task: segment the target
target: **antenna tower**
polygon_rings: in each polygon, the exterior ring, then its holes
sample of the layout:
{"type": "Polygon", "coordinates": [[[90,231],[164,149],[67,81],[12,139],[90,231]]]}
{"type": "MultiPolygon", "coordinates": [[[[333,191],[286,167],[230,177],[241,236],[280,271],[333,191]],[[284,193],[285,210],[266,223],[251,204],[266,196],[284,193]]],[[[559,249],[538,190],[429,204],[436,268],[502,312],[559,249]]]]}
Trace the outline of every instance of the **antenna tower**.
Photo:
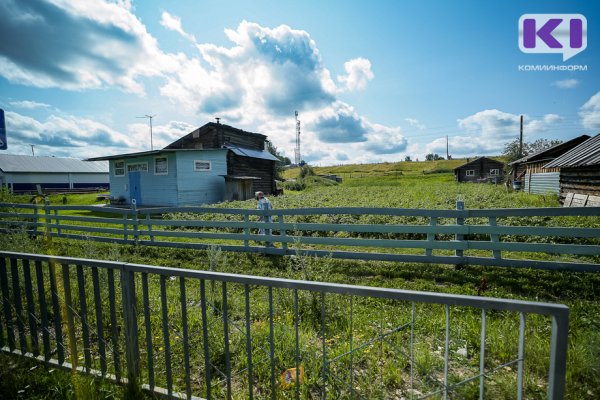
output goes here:
{"type": "Polygon", "coordinates": [[[295,153],[295,165],[299,165],[301,161],[301,156],[300,147],[301,139],[300,141],[301,127],[300,120],[298,120],[298,111],[295,111],[296,133],[296,145],[294,155],[295,153]]]}

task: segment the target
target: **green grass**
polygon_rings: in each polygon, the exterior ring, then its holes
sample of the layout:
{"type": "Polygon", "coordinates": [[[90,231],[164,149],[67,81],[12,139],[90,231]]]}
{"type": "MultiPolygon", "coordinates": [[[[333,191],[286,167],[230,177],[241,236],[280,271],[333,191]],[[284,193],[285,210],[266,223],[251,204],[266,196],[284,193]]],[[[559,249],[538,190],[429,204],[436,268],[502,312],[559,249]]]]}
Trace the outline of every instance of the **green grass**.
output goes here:
{"type": "MultiPolygon", "coordinates": [[[[199,251],[113,245],[81,241],[53,240],[49,242],[28,240],[24,235],[11,237],[5,235],[0,241],[2,249],[89,258],[97,258],[180,268],[199,269],[273,277],[333,282],[393,288],[562,303],[571,309],[566,399],[597,398],[600,394],[600,274],[468,266],[459,269],[451,266],[321,259],[302,257],[293,262],[288,258],[210,251],[199,251]]],[[[376,176],[347,179],[340,185],[328,187],[312,187],[300,192],[287,191],[285,196],[270,198],[276,208],[330,207],[348,206],[453,209],[457,198],[464,199],[466,208],[542,207],[559,206],[556,196],[541,196],[507,191],[504,187],[485,184],[457,184],[449,173],[419,174],[415,168],[399,176],[376,176]]],[[[400,389],[409,379],[403,366],[392,363],[377,363],[382,351],[391,359],[397,351],[387,345],[382,348],[371,346],[357,357],[358,379],[366,398],[377,397],[376,383],[381,378],[388,394],[400,389]]],[[[528,319],[527,331],[526,398],[544,398],[547,363],[548,319],[533,316],[528,319]]],[[[418,306],[415,350],[419,368],[424,374],[440,366],[439,346],[443,338],[437,330],[443,325],[444,316],[441,308],[418,306]]],[[[478,368],[479,321],[477,312],[453,309],[451,354],[465,346],[469,355],[452,380],[460,380],[462,374],[478,368]]],[[[301,293],[302,322],[300,331],[304,364],[308,371],[319,370],[319,355],[312,349],[319,340],[319,305],[309,293],[301,293]]],[[[410,310],[405,304],[392,307],[386,303],[355,300],[355,340],[364,340],[376,330],[377,315],[388,315],[392,324],[404,318],[410,310]]],[[[515,352],[514,334],[519,328],[514,314],[492,313],[489,318],[490,363],[501,362],[515,352]]],[[[332,322],[326,334],[332,345],[332,354],[339,354],[348,349],[348,298],[334,297],[326,304],[332,322]]],[[[494,377],[494,384],[487,398],[514,398],[514,371],[506,370],[494,377]]],[[[258,290],[252,298],[253,321],[252,330],[259,342],[267,333],[264,298],[258,290]]],[[[174,321],[170,337],[177,343],[178,287],[175,281],[168,285],[170,318],[174,321]]],[[[231,291],[232,319],[243,320],[243,289],[232,284],[231,291]]],[[[244,363],[245,343],[236,335],[232,340],[232,354],[238,366],[244,363]]],[[[288,329],[290,315],[282,312],[278,333],[293,342],[293,332],[288,329]]],[[[255,201],[221,203],[216,207],[239,208],[255,208],[255,201]]],[[[548,225],[548,219],[512,219],[511,224],[548,225]]],[[[477,385],[465,387],[461,395],[467,398],[477,397],[477,385]]],[[[577,223],[600,228],[599,217],[589,217],[577,223]]],[[[305,397],[315,388],[314,373],[303,387],[305,397]]],[[[51,386],[55,383],[46,382],[49,373],[45,371],[31,381],[51,386]]],[[[151,297],[153,310],[161,310],[155,284],[151,297]]],[[[193,312],[189,322],[196,332],[200,331],[198,314],[193,312]]],[[[289,296],[282,295],[277,299],[283,310],[291,305],[289,296]]],[[[1,372],[9,377],[19,373],[2,362],[1,372]]],[[[288,355],[292,350],[284,339],[277,352],[288,355]]],[[[176,382],[181,382],[181,361],[174,364],[176,382]]],[[[261,378],[268,376],[267,367],[258,365],[255,372],[261,378]]],[[[69,199],[69,204],[80,202],[94,203],[94,198],[69,199]]],[[[181,347],[175,344],[173,360],[181,360],[181,347]]],[[[576,221],[564,217],[558,226],[572,226],[576,221]]],[[[221,348],[217,344],[211,356],[217,362],[221,348]]],[[[214,327],[209,333],[218,344],[219,331],[214,327]]],[[[17,395],[10,388],[0,394],[10,398],[17,395]]],[[[432,162],[430,171],[449,167],[432,162]]],[[[197,296],[197,287],[190,286],[190,297],[197,296]]],[[[371,169],[379,173],[385,173],[381,164],[371,169]]],[[[201,348],[197,334],[192,348],[201,348]]],[[[407,337],[398,337],[396,344],[406,343],[407,337]]],[[[163,356],[157,343],[156,354],[158,360],[163,356]]],[[[159,343],[162,336],[159,329],[154,333],[159,343]]],[[[333,221],[345,216],[326,216],[333,221]]],[[[339,397],[349,396],[347,392],[338,392],[339,397]]],[[[153,315],[159,327],[159,314],[153,315]]]]}

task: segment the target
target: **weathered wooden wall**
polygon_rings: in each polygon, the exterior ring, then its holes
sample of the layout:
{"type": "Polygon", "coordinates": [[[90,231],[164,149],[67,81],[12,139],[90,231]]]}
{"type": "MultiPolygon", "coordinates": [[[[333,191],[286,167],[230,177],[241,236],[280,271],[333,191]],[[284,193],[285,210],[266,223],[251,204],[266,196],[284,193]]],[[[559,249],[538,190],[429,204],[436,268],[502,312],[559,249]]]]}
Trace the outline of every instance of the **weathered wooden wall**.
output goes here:
{"type": "Polygon", "coordinates": [[[560,190],[561,198],[565,197],[567,193],[575,193],[592,195],[596,196],[600,196],[600,165],[595,165],[595,166],[568,168],[562,168],[560,174],[560,190]]]}

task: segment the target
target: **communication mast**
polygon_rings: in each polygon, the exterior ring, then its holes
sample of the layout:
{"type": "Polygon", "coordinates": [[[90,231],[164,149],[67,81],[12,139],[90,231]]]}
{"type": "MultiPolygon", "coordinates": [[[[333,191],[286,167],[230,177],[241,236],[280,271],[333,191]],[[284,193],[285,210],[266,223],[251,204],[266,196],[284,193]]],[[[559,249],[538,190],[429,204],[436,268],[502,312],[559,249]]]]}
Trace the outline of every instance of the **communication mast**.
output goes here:
{"type": "Polygon", "coordinates": [[[296,133],[296,137],[295,158],[295,165],[299,165],[301,161],[300,142],[301,143],[300,139],[301,129],[300,120],[298,120],[298,111],[295,111],[296,133]]]}

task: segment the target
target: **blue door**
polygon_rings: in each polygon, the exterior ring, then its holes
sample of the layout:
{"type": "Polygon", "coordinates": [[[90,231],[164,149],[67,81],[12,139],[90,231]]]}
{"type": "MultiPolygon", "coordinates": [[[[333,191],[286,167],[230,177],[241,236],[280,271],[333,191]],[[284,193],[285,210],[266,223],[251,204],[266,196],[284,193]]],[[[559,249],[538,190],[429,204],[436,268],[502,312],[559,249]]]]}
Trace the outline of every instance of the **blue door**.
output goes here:
{"type": "Polygon", "coordinates": [[[128,173],[129,178],[130,200],[130,204],[135,198],[137,206],[141,204],[141,193],[140,174],[141,173],[138,171],[128,173]]]}

